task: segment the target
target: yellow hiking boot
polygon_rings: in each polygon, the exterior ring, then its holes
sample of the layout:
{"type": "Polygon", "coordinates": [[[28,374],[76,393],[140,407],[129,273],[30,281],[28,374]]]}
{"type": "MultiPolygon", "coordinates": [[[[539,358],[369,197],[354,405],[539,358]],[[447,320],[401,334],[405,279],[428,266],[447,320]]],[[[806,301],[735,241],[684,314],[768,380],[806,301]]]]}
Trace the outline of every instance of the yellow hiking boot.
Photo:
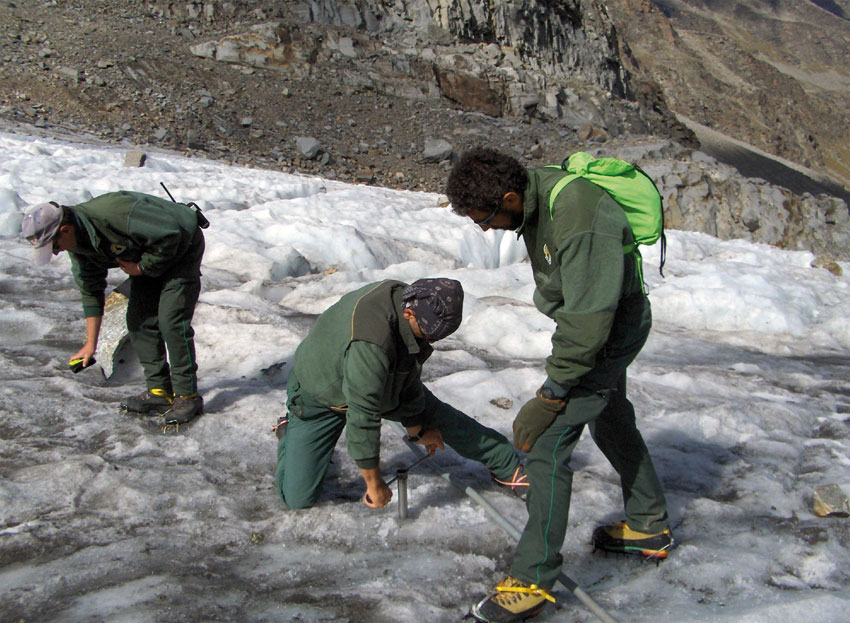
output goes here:
{"type": "Polygon", "coordinates": [[[633,530],[623,521],[610,525],[597,527],[594,531],[592,537],[592,542],[595,549],[612,552],[635,555],[642,555],[650,558],[661,559],[666,558],[670,549],[674,547],[674,539],[669,528],[657,533],[644,533],[633,530]]]}
{"type": "Polygon", "coordinates": [[[555,600],[549,593],[535,585],[529,585],[508,575],[483,599],[472,607],[470,614],[475,620],[481,623],[515,623],[529,619],[539,614],[542,610],[547,600],[554,602],[555,600]]]}

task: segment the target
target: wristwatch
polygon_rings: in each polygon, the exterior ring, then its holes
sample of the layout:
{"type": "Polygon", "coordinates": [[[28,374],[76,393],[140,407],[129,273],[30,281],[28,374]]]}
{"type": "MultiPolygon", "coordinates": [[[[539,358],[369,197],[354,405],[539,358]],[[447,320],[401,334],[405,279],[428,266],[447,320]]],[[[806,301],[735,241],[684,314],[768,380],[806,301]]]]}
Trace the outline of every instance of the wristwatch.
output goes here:
{"type": "Polygon", "coordinates": [[[542,398],[553,401],[558,400],[564,400],[556,396],[553,389],[544,385],[540,389],[540,394],[542,398]]]}
{"type": "Polygon", "coordinates": [[[419,430],[421,431],[415,435],[407,437],[409,441],[414,443],[419,441],[424,435],[427,431],[424,427],[419,430]]]}

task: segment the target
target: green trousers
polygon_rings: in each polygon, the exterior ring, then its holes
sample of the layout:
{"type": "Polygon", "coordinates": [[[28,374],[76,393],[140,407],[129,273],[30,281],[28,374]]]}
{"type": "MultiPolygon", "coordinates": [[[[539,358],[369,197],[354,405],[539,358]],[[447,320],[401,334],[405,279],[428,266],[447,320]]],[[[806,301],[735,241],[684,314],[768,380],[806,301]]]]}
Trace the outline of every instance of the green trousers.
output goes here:
{"type": "Polygon", "coordinates": [[[633,530],[655,534],[668,527],[666,500],[647,448],[635,422],[634,408],[626,396],[626,369],[645,343],[651,324],[651,313],[648,300],[642,295],[631,299],[619,308],[610,337],[596,364],[569,393],[566,405],[550,426],[537,440],[528,455],[525,470],[530,483],[526,501],[528,520],[515,551],[510,573],[513,577],[548,590],[556,583],[563,561],[561,551],[567,529],[573,473],[568,463],[586,424],[589,428],[592,438],[620,476],[627,523],[633,530]]]}
{"type": "MultiPolygon", "coordinates": [[[[278,444],[275,483],[281,498],[290,510],[313,507],[321,494],[323,482],[337,442],[343,431],[346,421],[344,412],[335,411],[318,404],[301,391],[295,375],[291,372],[288,383],[289,421],[285,435],[278,444]],[[292,413],[291,405],[293,400],[297,401],[301,413],[300,417],[292,413]]],[[[519,465],[519,459],[510,441],[500,433],[482,425],[472,418],[438,399],[426,389],[426,417],[432,426],[439,429],[445,443],[463,457],[481,462],[498,478],[509,478],[519,465]]]]}
{"type": "Polygon", "coordinates": [[[202,232],[198,228],[192,245],[185,255],[176,262],[174,267],[159,277],[138,276],[130,278],[130,292],[126,318],[132,344],[142,366],[147,388],[173,390],[176,395],[190,395],[197,392],[197,365],[195,355],[194,332],[191,323],[201,287],[201,276],[200,267],[205,245],[202,232]]]}

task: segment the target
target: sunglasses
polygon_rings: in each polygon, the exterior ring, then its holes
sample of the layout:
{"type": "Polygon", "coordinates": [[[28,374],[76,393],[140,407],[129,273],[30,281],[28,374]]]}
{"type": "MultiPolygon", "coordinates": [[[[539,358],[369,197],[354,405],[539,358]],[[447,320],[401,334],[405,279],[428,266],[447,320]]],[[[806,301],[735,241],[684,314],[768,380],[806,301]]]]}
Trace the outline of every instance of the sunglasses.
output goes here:
{"type": "Polygon", "coordinates": [[[480,220],[473,220],[473,223],[479,226],[481,226],[489,224],[500,210],[501,208],[501,199],[496,206],[488,216],[480,220]]]}

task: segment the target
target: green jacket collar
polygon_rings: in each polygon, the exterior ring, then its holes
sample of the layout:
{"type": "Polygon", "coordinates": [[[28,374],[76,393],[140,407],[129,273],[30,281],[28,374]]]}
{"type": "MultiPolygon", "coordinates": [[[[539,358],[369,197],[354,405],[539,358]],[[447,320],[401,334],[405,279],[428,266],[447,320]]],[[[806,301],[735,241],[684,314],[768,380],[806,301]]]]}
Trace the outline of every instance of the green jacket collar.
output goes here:
{"type": "Polygon", "coordinates": [[[75,252],[80,252],[84,254],[98,254],[98,250],[100,242],[100,238],[99,234],[89,219],[72,208],[72,212],[75,220],[74,226],[77,245],[75,252]]]}
{"type": "Polygon", "coordinates": [[[523,220],[519,227],[515,230],[518,238],[520,237],[529,223],[536,221],[538,210],[538,179],[535,169],[527,169],[529,178],[529,182],[523,194],[523,220]]]}
{"type": "MultiPolygon", "coordinates": [[[[401,338],[410,355],[417,355],[421,352],[426,358],[432,353],[433,347],[425,341],[417,339],[406,319],[399,312],[398,317],[398,325],[401,338]]],[[[401,310],[404,306],[399,306],[397,309],[401,310]]]]}
{"type": "Polygon", "coordinates": [[[417,339],[412,330],[409,324],[402,314],[404,307],[402,299],[404,288],[397,288],[393,295],[393,300],[396,307],[398,320],[399,333],[407,349],[409,354],[414,355],[421,353],[427,358],[433,351],[433,347],[425,341],[417,339]]]}

